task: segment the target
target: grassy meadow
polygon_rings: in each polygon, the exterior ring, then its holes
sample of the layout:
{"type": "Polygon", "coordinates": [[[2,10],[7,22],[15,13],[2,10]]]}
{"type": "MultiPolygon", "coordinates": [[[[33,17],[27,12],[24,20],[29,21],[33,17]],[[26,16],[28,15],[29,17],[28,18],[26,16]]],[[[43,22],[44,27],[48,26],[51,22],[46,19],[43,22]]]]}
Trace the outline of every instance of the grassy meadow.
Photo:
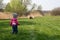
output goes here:
{"type": "Polygon", "coordinates": [[[18,34],[13,34],[11,33],[12,29],[13,28],[9,25],[9,21],[11,20],[0,20],[0,40],[60,40],[60,16],[43,16],[45,17],[40,17],[32,19],[22,18],[18,19],[18,20],[20,24],[18,27],[18,34]]]}

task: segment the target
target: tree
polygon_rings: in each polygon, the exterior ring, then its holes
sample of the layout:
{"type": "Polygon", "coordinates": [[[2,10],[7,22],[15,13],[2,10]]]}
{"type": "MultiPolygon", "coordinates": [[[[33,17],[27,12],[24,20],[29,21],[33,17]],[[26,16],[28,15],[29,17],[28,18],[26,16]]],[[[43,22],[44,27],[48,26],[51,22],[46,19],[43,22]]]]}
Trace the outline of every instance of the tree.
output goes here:
{"type": "Polygon", "coordinates": [[[24,5],[21,4],[20,0],[10,0],[10,4],[9,2],[5,9],[5,11],[13,12],[18,13],[21,17],[27,9],[26,9],[24,5]]]}
{"type": "Polygon", "coordinates": [[[42,10],[42,6],[40,4],[37,9],[39,12],[40,10],[40,12],[44,17],[44,14],[42,10]]]}
{"type": "Polygon", "coordinates": [[[3,0],[0,0],[0,4],[1,4],[3,0]]]}
{"type": "Polygon", "coordinates": [[[42,11],[40,10],[42,10],[42,6],[40,4],[37,9],[38,10],[42,11]]]}
{"type": "Polygon", "coordinates": [[[35,2],[32,6],[31,10],[30,11],[34,10],[34,9],[36,6],[35,2]]]}
{"type": "MultiPolygon", "coordinates": [[[[23,4],[25,8],[23,8],[29,10],[27,9],[28,5],[31,5],[31,0],[20,0],[21,4],[23,4]]],[[[28,15],[29,13],[29,11],[27,11],[26,10],[25,15],[28,15]]]]}
{"type": "Polygon", "coordinates": [[[2,2],[4,1],[2,0],[0,0],[0,11],[3,11],[3,7],[4,7],[2,2]]]}
{"type": "Polygon", "coordinates": [[[56,16],[60,16],[60,7],[56,8],[55,8],[51,11],[51,15],[56,16]]]}
{"type": "Polygon", "coordinates": [[[21,0],[21,3],[25,5],[26,5],[26,6],[31,4],[31,0],[21,0]]]}

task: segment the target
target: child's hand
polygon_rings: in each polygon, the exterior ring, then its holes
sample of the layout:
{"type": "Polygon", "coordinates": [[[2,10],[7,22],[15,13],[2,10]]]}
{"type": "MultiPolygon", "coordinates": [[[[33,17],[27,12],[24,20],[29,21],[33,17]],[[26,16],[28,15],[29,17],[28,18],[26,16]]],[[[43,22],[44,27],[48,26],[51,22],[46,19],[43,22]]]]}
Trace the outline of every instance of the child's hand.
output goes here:
{"type": "Polygon", "coordinates": [[[19,23],[18,25],[20,25],[19,23]]]}

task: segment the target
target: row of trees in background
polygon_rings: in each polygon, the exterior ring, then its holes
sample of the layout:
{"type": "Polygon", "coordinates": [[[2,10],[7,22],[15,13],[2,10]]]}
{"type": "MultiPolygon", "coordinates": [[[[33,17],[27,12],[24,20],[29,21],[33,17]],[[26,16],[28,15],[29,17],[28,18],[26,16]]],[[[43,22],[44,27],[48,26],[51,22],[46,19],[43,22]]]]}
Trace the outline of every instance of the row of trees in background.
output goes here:
{"type": "Polygon", "coordinates": [[[55,8],[51,11],[51,15],[55,16],[59,16],[60,14],[60,7],[56,8],[55,8]]]}
{"type": "MultiPolygon", "coordinates": [[[[30,12],[36,8],[36,4],[34,3],[35,4],[31,4],[31,0],[10,0],[10,1],[6,6],[4,10],[5,11],[14,13],[18,13],[20,16],[24,15],[28,15],[29,13],[30,12]],[[32,7],[28,12],[27,8],[28,5],[32,5],[32,7]]],[[[56,15],[54,16],[59,15],[60,15],[60,7],[58,8],[54,8],[51,12],[50,11],[51,15],[56,15]]],[[[42,6],[40,4],[37,8],[37,10],[38,10],[42,12],[42,6]]],[[[1,8],[3,7],[1,7],[2,5],[3,0],[0,0],[0,8],[1,8]]],[[[0,10],[1,10],[1,9],[0,9],[0,10]]]]}
{"type": "MultiPolygon", "coordinates": [[[[28,5],[31,5],[31,0],[10,0],[10,4],[9,2],[5,9],[5,11],[18,13],[20,16],[25,15],[26,15],[30,12],[35,8],[36,4],[33,4],[31,9],[28,11],[27,8],[28,5]]],[[[41,10],[41,6],[39,5],[37,9],[40,10],[41,10]]]]}
{"type": "MultiPolygon", "coordinates": [[[[22,15],[28,15],[30,11],[30,12],[36,8],[39,10],[41,10],[42,7],[41,7],[41,5],[38,6],[38,8],[36,6],[35,2],[34,4],[31,4],[31,0],[10,0],[10,2],[6,6],[5,8],[4,11],[6,11],[6,12],[18,13],[19,16],[22,16],[22,15]],[[32,6],[31,9],[28,11],[27,7],[29,5],[32,6]]],[[[2,3],[3,0],[0,0],[0,4],[2,3]]],[[[0,5],[1,6],[1,5],[0,5]]]]}
{"type": "MultiPolygon", "coordinates": [[[[8,3],[4,10],[5,11],[14,13],[18,13],[19,16],[26,15],[30,14],[29,13],[30,11],[31,13],[32,9],[33,11],[36,6],[35,2],[34,4],[31,4],[31,0],[10,0],[10,3],[8,3]],[[32,7],[28,12],[27,8],[28,5],[32,5],[32,7]]],[[[51,11],[51,15],[56,15],[54,16],[59,15],[60,15],[60,8],[55,8],[51,11]]],[[[37,8],[37,10],[43,11],[42,10],[42,6],[40,4],[37,8]]],[[[0,7],[1,5],[3,0],[0,0],[0,7]]]]}

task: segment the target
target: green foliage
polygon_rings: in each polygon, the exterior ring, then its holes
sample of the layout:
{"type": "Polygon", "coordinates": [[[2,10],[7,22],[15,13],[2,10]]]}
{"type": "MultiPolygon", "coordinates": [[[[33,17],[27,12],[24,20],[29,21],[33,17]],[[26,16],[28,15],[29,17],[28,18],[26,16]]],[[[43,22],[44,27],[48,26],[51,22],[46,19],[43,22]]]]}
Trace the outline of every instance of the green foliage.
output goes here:
{"type": "Polygon", "coordinates": [[[19,22],[20,24],[18,28],[18,34],[11,34],[12,28],[11,26],[10,28],[9,21],[11,20],[0,20],[0,40],[60,40],[60,16],[53,16],[45,17],[46,16],[42,17],[31,19],[22,19],[24,18],[20,19],[19,18],[19,22]]]}
{"type": "Polygon", "coordinates": [[[20,3],[20,0],[11,0],[10,4],[9,2],[5,9],[5,11],[13,12],[17,13],[21,15],[25,13],[24,12],[28,11],[27,10],[24,5],[20,3]]]}

